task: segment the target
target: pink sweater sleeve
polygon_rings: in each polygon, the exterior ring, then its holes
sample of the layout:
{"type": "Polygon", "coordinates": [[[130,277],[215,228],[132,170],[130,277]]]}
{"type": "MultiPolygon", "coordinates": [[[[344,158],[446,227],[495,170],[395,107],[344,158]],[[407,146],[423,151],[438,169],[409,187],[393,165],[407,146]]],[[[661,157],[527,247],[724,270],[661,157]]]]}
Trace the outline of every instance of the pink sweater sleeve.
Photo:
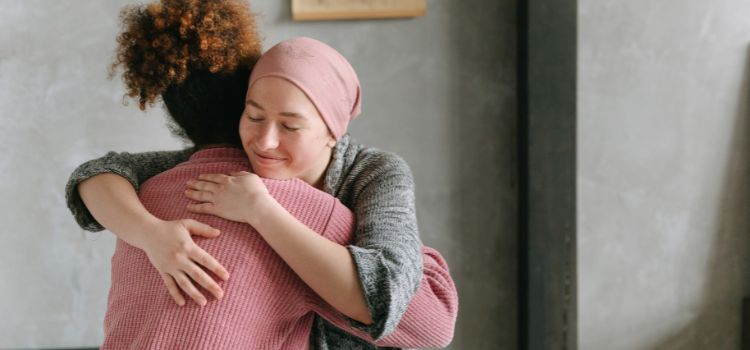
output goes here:
{"type": "MultiPolygon", "coordinates": [[[[340,313],[310,290],[310,298],[311,310],[336,326],[349,333],[379,346],[396,347],[442,348],[448,346],[453,337],[458,308],[458,299],[455,285],[450,275],[447,263],[437,250],[427,247],[422,247],[423,263],[423,277],[416,293],[394,331],[376,341],[369,334],[353,326],[350,319],[340,313]]],[[[339,201],[334,199],[331,213],[321,235],[340,244],[346,244],[350,242],[355,223],[354,214],[339,201]]]]}
{"type": "Polygon", "coordinates": [[[458,299],[455,285],[449,273],[448,267],[443,258],[436,250],[428,247],[423,247],[424,273],[419,288],[395,330],[391,333],[376,341],[368,334],[352,326],[349,320],[319,298],[314,298],[313,310],[326,320],[345,331],[379,346],[397,347],[440,348],[447,347],[452,341],[458,309],[458,299]]]}

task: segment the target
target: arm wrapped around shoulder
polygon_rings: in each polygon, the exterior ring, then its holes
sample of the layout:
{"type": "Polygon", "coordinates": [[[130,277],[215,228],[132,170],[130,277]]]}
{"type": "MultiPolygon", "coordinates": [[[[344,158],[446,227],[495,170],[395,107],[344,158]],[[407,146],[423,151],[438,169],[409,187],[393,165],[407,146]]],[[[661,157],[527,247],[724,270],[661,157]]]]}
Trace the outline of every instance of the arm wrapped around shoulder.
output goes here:
{"type": "Polygon", "coordinates": [[[135,190],[139,189],[140,184],[155,175],[167,170],[188,159],[193,152],[193,147],[178,151],[162,151],[137,153],[117,152],[108,152],[105,156],[85,162],[76,168],[69,177],[65,190],[67,205],[79,226],[85,230],[95,232],[105,229],[91,214],[78,193],[78,184],[94,176],[107,173],[117,174],[130,182],[135,190]]]}
{"type": "Polygon", "coordinates": [[[313,298],[313,310],[342,330],[361,338],[380,347],[413,348],[443,348],[448,346],[453,339],[458,310],[458,299],[456,287],[450,275],[448,266],[442,256],[434,249],[424,246],[422,253],[424,264],[424,273],[417,291],[414,297],[409,304],[403,316],[393,332],[375,342],[370,335],[361,330],[354,328],[346,320],[344,316],[334,310],[319,298],[313,298]]]}
{"type": "Polygon", "coordinates": [[[421,347],[443,348],[448,346],[453,338],[458,310],[458,297],[456,287],[450,275],[448,267],[442,256],[435,250],[425,246],[423,250],[424,268],[424,274],[419,288],[394,332],[376,342],[377,346],[411,347],[421,347]]]}
{"type": "Polygon", "coordinates": [[[421,250],[422,244],[419,238],[415,205],[414,181],[408,165],[399,157],[391,153],[379,151],[362,157],[356,164],[358,174],[354,186],[352,199],[353,207],[357,221],[353,244],[348,247],[353,257],[373,322],[370,326],[352,322],[357,328],[366,332],[374,339],[379,339],[394,331],[420,284],[423,264],[421,250]]]}

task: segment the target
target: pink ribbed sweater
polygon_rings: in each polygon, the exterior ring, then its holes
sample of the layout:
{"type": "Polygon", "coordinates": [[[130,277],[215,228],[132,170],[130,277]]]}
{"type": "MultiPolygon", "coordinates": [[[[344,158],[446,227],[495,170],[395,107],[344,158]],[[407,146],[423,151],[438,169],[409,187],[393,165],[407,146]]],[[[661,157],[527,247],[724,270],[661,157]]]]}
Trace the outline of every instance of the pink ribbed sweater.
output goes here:
{"type": "MultiPolygon", "coordinates": [[[[228,281],[219,283],[226,293],[222,300],[209,299],[208,304],[202,308],[191,301],[181,308],[171,299],[158,274],[143,251],[118,240],[112,260],[112,279],[105,322],[105,339],[102,349],[306,349],[315,312],[340,327],[368,340],[368,335],[351,327],[345,318],[316,295],[265,242],[252,227],[213,216],[189,213],[184,207],[191,201],[184,196],[185,183],[203,173],[225,173],[249,169],[249,164],[242,150],[227,148],[214,148],[196,152],[188,161],[143,183],[139,192],[140,199],[149,211],[161,219],[170,220],[192,218],[220,229],[222,235],[212,239],[194,237],[195,242],[226,267],[232,275],[228,281]]],[[[457,309],[457,298],[454,286],[444,262],[436,251],[425,248],[425,275],[420,288],[399,325],[393,333],[377,342],[380,346],[418,347],[438,347],[447,345],[452,336],[457,309]]],[[[340,244],[348,244],[354,227],[354,215],[335,198],[312,187],[300,180],[279,181],[263,179],[269,192],[288,211],[311,229],[340,244]]]]}

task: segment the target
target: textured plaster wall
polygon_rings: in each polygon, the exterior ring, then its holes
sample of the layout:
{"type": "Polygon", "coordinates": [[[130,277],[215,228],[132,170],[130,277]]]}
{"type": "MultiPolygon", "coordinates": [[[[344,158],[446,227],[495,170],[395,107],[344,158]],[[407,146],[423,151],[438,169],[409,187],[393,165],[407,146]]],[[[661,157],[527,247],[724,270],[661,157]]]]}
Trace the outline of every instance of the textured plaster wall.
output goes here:
{"type": "MultiPolygon", "coordinates": [[[[363,114],[349,129],[358,141],[401,154],[412,167],[417,186],[418,215],[423,242],[438,248],[447,258],[460,291],[461,307],[453,349],[494,349],[515,347],[516,245],[515,1],[463,1],[429,0],[427,17],[408,20],[357,21],[300,23],[291,22],[289,1],[253,1],[268,46],[290,36],[308,35],[328,42],[348,57],[358,72],[363,85],[363,114]]],[[[119,79],[107,80],[107,71],[119,26],[116,18],[125,1],[89,1],[83,2],[0,0],[0,195],[0,218],[3,241],[0,248],[0,348],[23,348],[96,346],[102,339],[101,327],[109,282],[109,259],[115,242],[111,233],[86,234],[75,225],[65,206],[62,190],[68,175],[79,163],[110,150],[136,151],[179,148],[182,144],[168,134],[160,107],[143,114],[133,104],[122,106],[123,87],[119,79]]]]}
{"type": "Polygon", "coordinates": [[[750,158],[749,89],[750,2],[738,0],[669,0],[663,1],[579,0],[578,126],[578,219],[579,343],[582,350],[719,349],[740,349],[740,300],[750,292],[750,186],[750,158]]]}

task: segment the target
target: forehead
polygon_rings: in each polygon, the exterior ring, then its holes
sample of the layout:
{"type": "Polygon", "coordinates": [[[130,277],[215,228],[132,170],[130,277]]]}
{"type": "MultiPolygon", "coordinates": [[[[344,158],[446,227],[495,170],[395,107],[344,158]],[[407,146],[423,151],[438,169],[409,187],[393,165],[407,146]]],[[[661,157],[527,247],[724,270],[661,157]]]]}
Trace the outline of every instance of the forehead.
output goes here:
{"type": "Polygon", "coordinates": [[[324,124],[324,122],[316,106],[303,91],[296,85],[290,81],[284,78],[273,76],[259,78],[251,85],[247,95],[246,104],[263,110],[269,113],[290,117],[300,117],[315,122],[319,121],[324,124]]]}
{"type": "MultiPolygon", "coordinates": [[[[248,91],[248,97],[256,97],[260,99],[269,100],[273,100],[298,101],[305,100],[310,103],[312,103],[302,89],[290,81],[284,78],[273,76],[269,76],[258,79],[253,83],[248,91]]],[[[253,100],[257,101],[255,98],[253,100]]]]}

